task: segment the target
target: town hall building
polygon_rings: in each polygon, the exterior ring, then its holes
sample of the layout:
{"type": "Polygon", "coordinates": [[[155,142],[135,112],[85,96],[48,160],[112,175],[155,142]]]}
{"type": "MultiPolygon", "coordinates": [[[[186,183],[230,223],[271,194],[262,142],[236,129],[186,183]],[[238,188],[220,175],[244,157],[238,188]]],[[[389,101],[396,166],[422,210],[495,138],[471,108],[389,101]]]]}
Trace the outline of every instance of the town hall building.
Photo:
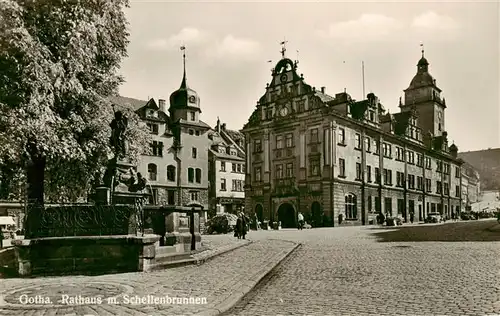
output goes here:
{"type": "Polygon", "coordinates": [[[298,212],[303,212],[306,221],[316,226],[337,226],[340,213],[343,220],[342,225],[372,224],[377,214],[382,213],[387,217],[399,217],[408,222],[412,214],[415,221],[422,221],[430,212],[438,212],[447,217],[457,214],[462,210],[461,187],[461,161],[457,157],[458,147],[454,144],[449,145],[445,122],[446,102],[429,71],[429,64],[422,50],[422,56],[417,65],[417,71],[409,86],[404,92],[404,101],[400,99],[398,113],[388,113],[373,93],[368,94],[365,100],[355,101],[345,91],[332,96],[328,95],[324,88],[316,89],[305,82],[303,75],[297,73],[297,63],[287,58],[282,50],[282,58],[273,69],[271,81],[267,86],[265,93],[258,101],[255,109],[242,131],[246,140],[245,210],[250,213],[255,213],[260,220],[281,221],[283,227],[295,227],[298,212]]]}

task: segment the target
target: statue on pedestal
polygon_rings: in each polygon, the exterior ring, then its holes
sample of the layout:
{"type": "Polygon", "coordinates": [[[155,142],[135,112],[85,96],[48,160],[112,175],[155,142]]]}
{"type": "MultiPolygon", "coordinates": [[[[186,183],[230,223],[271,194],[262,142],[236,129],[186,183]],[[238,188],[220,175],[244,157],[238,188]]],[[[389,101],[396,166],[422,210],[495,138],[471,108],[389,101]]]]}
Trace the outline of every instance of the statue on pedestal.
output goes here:
{"type": "Polygon", "coordinates": [[[110,141],[111,146],[113,147],[113,151],[116,159],[122,159],[126,157],[127,151],[127,143],[125,139],[125,132],[127,128],[128,124],[128,120],[126,116],[120,111],[114,111],[114,115],[115,117],[111,123],[110,126],[112,130],[110,141]]]}

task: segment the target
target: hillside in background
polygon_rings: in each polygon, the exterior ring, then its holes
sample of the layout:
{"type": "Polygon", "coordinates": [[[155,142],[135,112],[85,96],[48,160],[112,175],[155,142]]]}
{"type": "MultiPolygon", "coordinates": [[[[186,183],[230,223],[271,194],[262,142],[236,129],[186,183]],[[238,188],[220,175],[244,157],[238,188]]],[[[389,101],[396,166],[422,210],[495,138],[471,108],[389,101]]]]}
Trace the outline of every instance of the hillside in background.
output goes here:
{"type": "Polygon", "coordinates": [[[459,158],[461,158],[467,162],[471,165],[478,171],[480,175],[481,187],[482,190],[500,190],[500,148],[494,148],[496,149],[491,149],[476,151],[463,152],[458,154],[459,158]]]}

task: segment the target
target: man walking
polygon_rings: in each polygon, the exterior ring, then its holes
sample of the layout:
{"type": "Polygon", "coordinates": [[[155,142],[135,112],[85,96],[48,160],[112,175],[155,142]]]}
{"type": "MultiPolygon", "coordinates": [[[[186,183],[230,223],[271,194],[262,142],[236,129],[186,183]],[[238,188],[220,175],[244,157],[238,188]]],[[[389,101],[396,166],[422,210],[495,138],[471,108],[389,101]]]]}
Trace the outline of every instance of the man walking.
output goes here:
{"type": "Polygon", "coordinates": [[[303,229],[304,223],[304,218],[302,213],[300,211],[298,214],[298,229],[301,230],[303,229]]]}

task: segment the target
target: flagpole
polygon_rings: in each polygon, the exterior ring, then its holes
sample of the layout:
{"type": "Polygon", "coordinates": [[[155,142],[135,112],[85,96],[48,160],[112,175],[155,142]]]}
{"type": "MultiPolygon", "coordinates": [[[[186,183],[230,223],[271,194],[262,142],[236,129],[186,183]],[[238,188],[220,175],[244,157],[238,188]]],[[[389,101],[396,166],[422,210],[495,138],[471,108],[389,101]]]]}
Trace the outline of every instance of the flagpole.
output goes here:
{"type": "Polygon", "coordinates": [[[363,94],[362,99],[366,98],[365,97],[365,82],[364,67],[364,61],[362,61],[362,88],[363,94]]]}

